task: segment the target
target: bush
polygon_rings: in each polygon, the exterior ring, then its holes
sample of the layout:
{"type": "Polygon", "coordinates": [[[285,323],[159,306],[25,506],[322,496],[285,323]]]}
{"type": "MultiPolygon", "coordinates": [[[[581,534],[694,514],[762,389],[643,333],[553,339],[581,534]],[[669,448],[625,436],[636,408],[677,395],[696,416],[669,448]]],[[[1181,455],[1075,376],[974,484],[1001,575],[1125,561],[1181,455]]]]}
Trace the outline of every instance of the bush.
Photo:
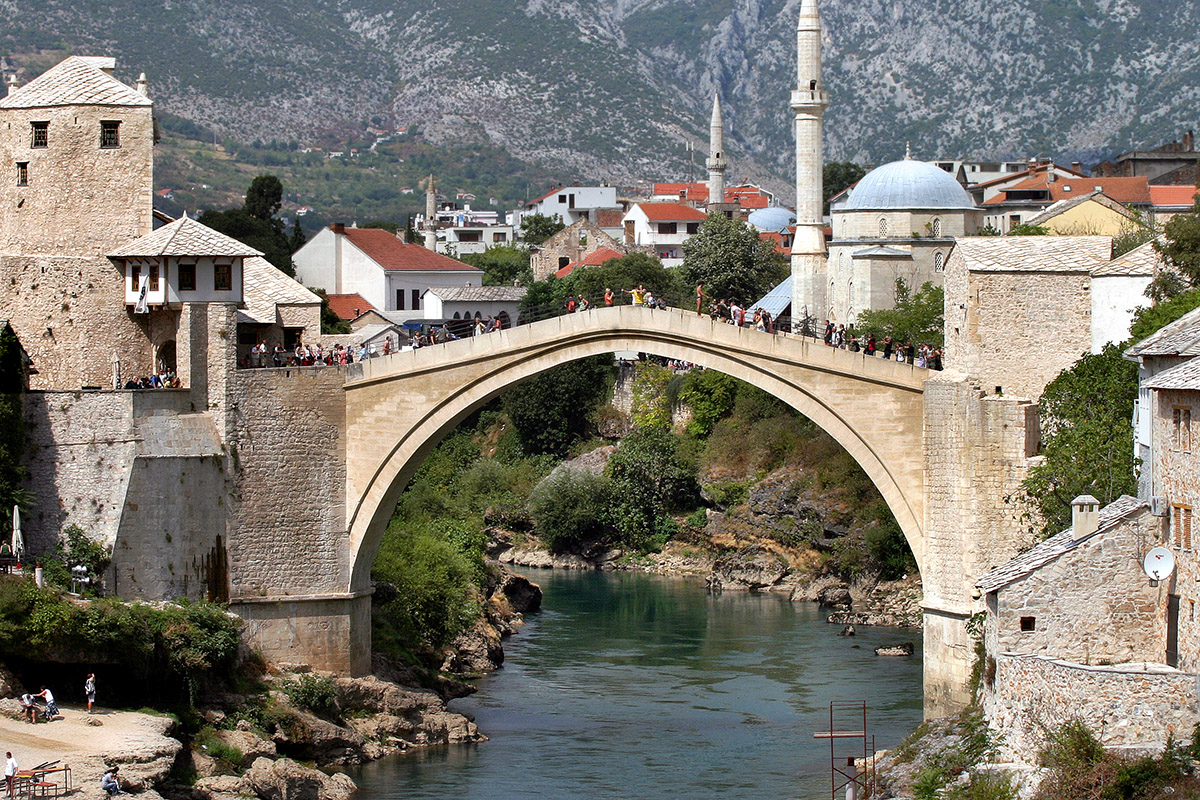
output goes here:
{"type": "Polygon", "coordinates": [[[599,537],[605,532],[603,521],[609,494],[609,484],[603,477],[579,470],[564,469],[540,485],[530,497],[529,506],[535,530],[552,552],[562,553],[599,537]]]}
{"type": "Polygon", "coordinates": [[[337,709],[337,700],[335,684],[331,678],[306,674],[300,676],[297,680],[285,685],[284,691],[294,705],[318,715],[326,717],[335,717],[337,709]]]}
{"type": "Polygon", "coordinates": [[[955,786],[949,789],[944,796],[945,800],[1015,800],[1019,796],[1009,774],[988,771],[972,774],[969,782],[965,787],[955,786]]]}
{"type": "Polygon", "coordinates": [[[693,419],[688,423],[687,434],[697,437],[707,437],[718,421],[728,415],[733,407],[738,385],[733,378],[714,370],[694,370],[687,375],[678,398],[692,409],[693,419]]]}
{"type": "Polygon", "coordinates": [[[606,467],[605,476],[610,482],[610,499],[608,506],[612,526],[619,532],[621,543],[644,549],[657,545],[651,539],[660,539],[669,527],[664,525],[661,518],[680,508],[693,508],[699,498],[693,472],[684,468],[680,462],[676,437],[668,431],[660,429],[638,429],[624,440],[606,467]]]}
{"type": "Polygon", "coordinates": [[[192,742],[194,747],[198,747],[202,749],[211,757],[223,763],[228,770],[239,772],[245,756],[240,749],[227,744],[218,737],[216,731],[211,727],[205,726],[193,738],[192,742]]]}

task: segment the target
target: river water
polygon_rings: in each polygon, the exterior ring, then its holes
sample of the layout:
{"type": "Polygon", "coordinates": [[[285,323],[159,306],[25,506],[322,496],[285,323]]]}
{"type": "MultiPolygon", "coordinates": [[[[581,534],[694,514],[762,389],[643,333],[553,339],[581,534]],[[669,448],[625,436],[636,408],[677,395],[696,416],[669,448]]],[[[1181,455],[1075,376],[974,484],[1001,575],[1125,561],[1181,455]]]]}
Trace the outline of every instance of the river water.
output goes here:
{"type": "MultiPolygon", "coordinates": [[[[349,772],[361,787],[357,800],[581,798],[831,798],[829,744],[812,738],[815,731],[828,729],[830,700],[868,703],[868,729],[879,749],[895,746],[922,721],[920,631],[859,627],[857,637],[838,637],[814,604],[792,603],[776,596],[728,592],[712,597],[701,583],[623,572],[572,572],[530,569],[523,572],[544,589],[543,611],[527,616],[527,625],[505,642],[505,666],[479,682],[479,693],[453,702],[450,708],[472,715],[489,742],[418,751],[387,758],[349,772]],[[873,647],[912,640],[918,649],[914,658],[876,657],[873,647]]],[[[861,711],[836,718],[839,729],[861,728],[861,711]]]]}

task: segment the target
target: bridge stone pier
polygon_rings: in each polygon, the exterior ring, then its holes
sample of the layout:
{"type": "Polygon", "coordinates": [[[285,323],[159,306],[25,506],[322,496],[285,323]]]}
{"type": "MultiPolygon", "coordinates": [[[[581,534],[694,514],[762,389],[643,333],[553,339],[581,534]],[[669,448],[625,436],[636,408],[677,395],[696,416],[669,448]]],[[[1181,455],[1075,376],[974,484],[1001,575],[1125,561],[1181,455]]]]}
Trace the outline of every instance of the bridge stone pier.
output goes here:
{"type": "Polygon", "coordinates": [[[934,372],[828,347],[819,341],[737,328],[682,312],[624,306],[565,316],[496,333],[370,360],[347,368],[242,371],[229,393],[228,438],[236,457],[229,543],[230,607],[247,620],[249,636],[268,658],[354,674],[370,670],[370,569],[398,497],[428,452],[473,410],[527,378],[571,360],[616,351],[646,352],[713,368],[768,391],[820,425],[846,449],[875,483],[900,525],[921,570],[925,594],[925,679],[927,715],[934,716],[963,707],[973,653],[965,622],[982,607],[972,595],[974,578],[1015,553],[1020,545],[1019,510],[1009,503],[1036,447],[1036,407],[1026,402],[985,395],[966,375],[934,372]]]}

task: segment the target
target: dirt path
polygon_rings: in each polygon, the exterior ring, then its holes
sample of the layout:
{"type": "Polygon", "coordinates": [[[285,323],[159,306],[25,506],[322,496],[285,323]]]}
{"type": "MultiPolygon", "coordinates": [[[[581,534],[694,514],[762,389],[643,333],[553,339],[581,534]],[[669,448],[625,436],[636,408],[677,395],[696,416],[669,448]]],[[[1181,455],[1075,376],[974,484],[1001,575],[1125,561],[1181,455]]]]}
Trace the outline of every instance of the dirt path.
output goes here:
{"type": "MultiPolygon", "coordinates": [[[[13,753],[22,769],[30,768],[44,762],[57,761],[72,768],[73,797],[104,797],[99,787],[100,778],[108,764],[121,764],[121,777],[136,787],[167,772],[180,746],[180,742],[164,735],[171,725],[170,719],[140,713],[100,709],[91,717],[82,709],[60,705],[62,717],[52,722],[32,724],[0,712],[0,756],[7,750],[13,753]],[[100,725],[88,724],[92,720],[99,720],[100,725]]],[[[15,700],[0,701],[0,711],[9,712],[20,711],[15,700]]]]}

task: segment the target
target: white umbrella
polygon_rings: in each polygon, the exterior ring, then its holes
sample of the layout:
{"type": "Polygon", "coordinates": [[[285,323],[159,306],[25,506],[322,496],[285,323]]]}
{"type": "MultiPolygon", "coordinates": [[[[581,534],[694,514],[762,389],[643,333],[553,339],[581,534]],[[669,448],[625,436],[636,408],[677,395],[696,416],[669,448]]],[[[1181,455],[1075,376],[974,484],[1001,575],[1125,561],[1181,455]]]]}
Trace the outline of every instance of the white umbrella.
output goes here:
{"type": "Polygon", "coordinates": [[[22,560],[24,548],[24,542],[21,530],[19,506],[13,505],[12,526],[13,530],[12,545],[13,556],[20,562],[22,560]]]}

